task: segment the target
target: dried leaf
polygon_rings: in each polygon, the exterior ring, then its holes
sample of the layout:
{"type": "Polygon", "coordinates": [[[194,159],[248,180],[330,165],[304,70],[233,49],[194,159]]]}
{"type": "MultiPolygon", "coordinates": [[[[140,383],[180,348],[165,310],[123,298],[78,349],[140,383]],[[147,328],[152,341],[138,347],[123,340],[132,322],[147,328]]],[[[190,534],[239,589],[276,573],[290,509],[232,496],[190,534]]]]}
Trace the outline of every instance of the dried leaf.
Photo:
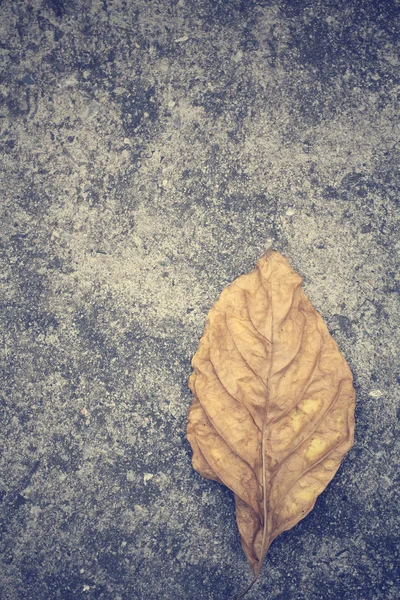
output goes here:
{"type": "Polygon", "coordinates": [[[282,255],[274,251],[270,251],[258,261],[256,270],[240,277],[225,289],[209,313],[206,328],[192,363],[194,371],[188,382],[195,398],[189,411],[188,438],[193,450],[193,466],[203,476],[223,483],[235,493],[236,517],[244,551],[257,578],[270,544],[280,533],[293,527],[312,510],[317,498],[334,476],[343,457],[353,444],[355,395],[350,369],[323,321],[301,288],[302,280],[282,255]]]}

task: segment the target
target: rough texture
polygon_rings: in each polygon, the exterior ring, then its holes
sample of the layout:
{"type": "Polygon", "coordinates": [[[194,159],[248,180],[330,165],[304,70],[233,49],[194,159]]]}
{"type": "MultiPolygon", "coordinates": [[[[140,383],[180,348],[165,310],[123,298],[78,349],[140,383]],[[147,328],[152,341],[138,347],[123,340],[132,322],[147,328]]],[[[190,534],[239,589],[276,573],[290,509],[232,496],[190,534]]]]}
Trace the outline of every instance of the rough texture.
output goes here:
{"type": "Polygon", "coordinates": [[[279,252],[269,250],[257,263],[256,269],[238,278],[224,290],[208,315],[206,328],[192,362],[193,370],[189,383],[194,396],[188,419],[188,438],[193,451],[193,466],[203,476],[223,483],[235,493],[236,518],[244,551],[257,578],[266,554],[272,542],[283,532],[292,528],[311,511],[317,498],[333,478],[344,456],[353,445],[355,396],[351,371],[321,317],[315,310],[301,288],[302,279],[279,252]]]}
{"type": "Polygon", "coordinates": [[[209,309],[227,284],[250,269],[272,242],[305,277],[304,288],[314,307],[320,312],[351,366],[357,390],[356,444],[308,517],[272,544],[263,577],[249,595],[249,600],[393,600],[398,598],[398,529],[395,491],[399,460],[397,419],[399,323],[398,207],[399,189],[399,2],[392,0],[303,1],[131,0],[3,0],[0,4],[0,54],[2,306],[0,517],[0,597],[10,600],[122,600],[227,599],[250,580],[250,572],[233,523],[233,496],[224,487],[194,474],[185,433],[190,394],[186,382],[209,309]]]}

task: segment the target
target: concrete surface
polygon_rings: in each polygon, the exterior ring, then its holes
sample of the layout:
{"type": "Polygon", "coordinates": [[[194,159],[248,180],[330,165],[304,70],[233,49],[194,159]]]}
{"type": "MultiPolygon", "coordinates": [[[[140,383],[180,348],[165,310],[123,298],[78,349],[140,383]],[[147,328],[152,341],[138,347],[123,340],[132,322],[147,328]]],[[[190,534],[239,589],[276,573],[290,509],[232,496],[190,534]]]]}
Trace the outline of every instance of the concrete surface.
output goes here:
{"type": "Polygon", "coordinates": [[[399,598],[398,501],[395,496],[400,452],[397,424],[399,321],[399,94],[400,90],[399,1],[333,1],[101,0],[3,0],[0,4],[0,111],[3,358],[2,362],[0,499],[1,529],[0,599],[5,600],[172,600],[229,599],[252,578],[238,539],[231,492],[195,474],[185,433],[190,365],[210,307],[226,284],[250,269],[272,242],[305,277],[305,291],[322,314],[352,367],[358,392],[356,445],[305,521],[275,541],[249,600],[393,600],[399,598]]]}

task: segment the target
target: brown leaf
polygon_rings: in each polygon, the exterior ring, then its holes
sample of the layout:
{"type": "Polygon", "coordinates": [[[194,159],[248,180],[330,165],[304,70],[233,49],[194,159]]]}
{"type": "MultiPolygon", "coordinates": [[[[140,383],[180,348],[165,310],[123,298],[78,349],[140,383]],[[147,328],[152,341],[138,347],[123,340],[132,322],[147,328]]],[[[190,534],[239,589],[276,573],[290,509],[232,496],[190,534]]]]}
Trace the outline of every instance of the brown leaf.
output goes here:
{"type": "Polygon", "coordinates": [[[353,446],[355,396],[350,369],[323,321],[301,288],[302,280],[282,255],[274,251],[270,251],[258,261],[256,270],[240,277],[225,289],[209,313],[205,331],[192,362],[193,370],[189,383],[195,398],[189,411],[188,438],[193,450],[193,466],[203,476],[223,483],[235,493],[236,517],[244,551],[257,578],[269,545],[280,533],[291,528],[311,511],[317,498],[334,476],[344,455],[353,446]]]}

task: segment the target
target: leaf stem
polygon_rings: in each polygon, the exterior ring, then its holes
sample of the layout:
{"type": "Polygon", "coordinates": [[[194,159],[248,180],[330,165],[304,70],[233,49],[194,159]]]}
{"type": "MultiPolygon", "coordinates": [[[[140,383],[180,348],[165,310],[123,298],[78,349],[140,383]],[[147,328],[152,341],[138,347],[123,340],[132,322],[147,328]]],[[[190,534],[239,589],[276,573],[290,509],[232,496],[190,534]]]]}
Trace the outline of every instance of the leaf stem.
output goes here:
{"type": "Polygon", "coordinates": [[[233,600],[239,600],[243,598],[250,590],[258,579],[258,575],[256,575],[249,585],[243,592],[238,595],[234,596],[233,600]]]}

